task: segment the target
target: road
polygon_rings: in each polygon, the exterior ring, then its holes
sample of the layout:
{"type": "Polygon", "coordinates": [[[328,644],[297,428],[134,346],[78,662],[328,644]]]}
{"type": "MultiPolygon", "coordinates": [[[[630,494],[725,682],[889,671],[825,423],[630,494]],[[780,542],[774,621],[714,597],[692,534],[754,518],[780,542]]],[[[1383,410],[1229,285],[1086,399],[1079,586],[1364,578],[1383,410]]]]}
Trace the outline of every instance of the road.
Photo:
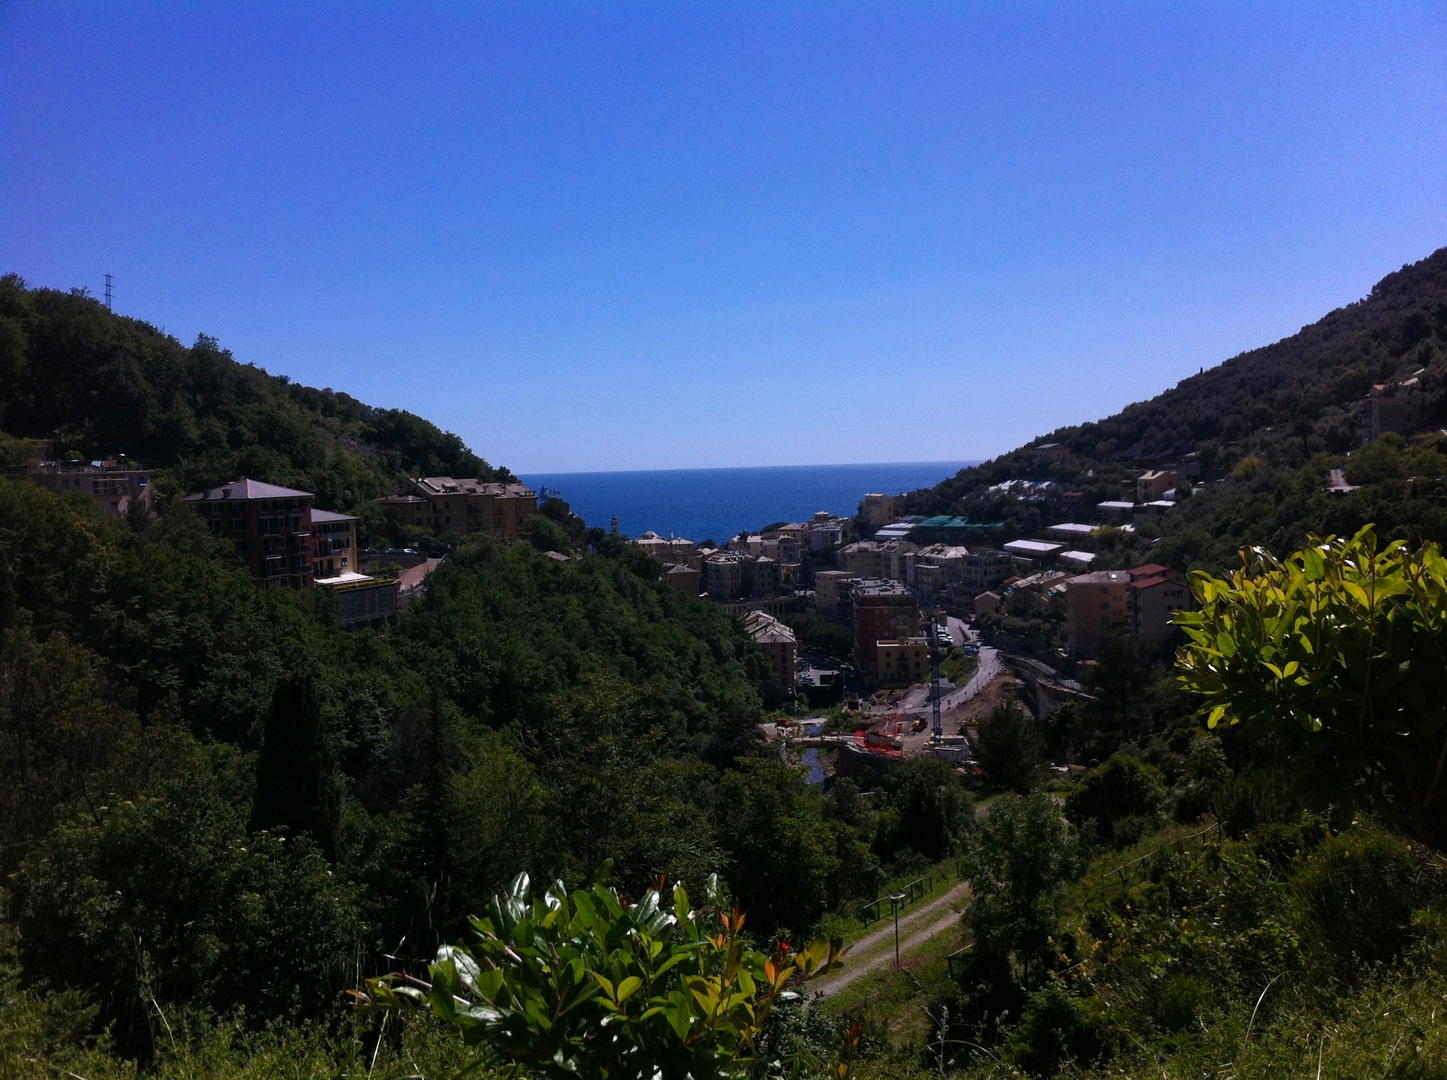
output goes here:
{"type": "Polygon", "coordinates": [[[944,696],[941,702],[942,710],[947,711],[964,704],[978,694],[1001,669],[998,651],[992,647],[981,645],[979,649],[977,669],[966,685],[944,696]]]}
{"type": "MultiPolygon", "coordinates": [[[[895,925],[891,917],[881,921],[880,928],[864,936],[855,943],[844,960],[842,970],[821,979],[810,987],[810,991],[830,995],[836,994],[859,979],[873,972],[894,965],[895,925]]],[[[942,895],[901,917],[898,925],[901,956],[941,934],[960,928],[960,910],[969,897],[969,883],[961,882],[942,895]]]]}

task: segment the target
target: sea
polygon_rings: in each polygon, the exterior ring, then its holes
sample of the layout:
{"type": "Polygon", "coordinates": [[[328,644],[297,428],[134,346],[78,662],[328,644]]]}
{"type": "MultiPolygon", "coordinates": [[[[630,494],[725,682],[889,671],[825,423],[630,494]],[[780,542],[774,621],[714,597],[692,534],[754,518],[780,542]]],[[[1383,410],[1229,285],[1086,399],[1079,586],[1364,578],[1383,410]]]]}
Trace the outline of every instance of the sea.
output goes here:
{"type": "Polygon", "coordinates": [[[533,489],[554,491],[591,525],[607,528],[615,515],[622,533],[635,537],[648,530],[700,542],[711,539],[721,543],[745,530],[756,531],[773,522],[801,522],[821,510],[840,516],[853,516],[866,493],[898,494],[934,485],[977,461],[933,462],[565,473],[531,473],[520,476],[533,489]]]}

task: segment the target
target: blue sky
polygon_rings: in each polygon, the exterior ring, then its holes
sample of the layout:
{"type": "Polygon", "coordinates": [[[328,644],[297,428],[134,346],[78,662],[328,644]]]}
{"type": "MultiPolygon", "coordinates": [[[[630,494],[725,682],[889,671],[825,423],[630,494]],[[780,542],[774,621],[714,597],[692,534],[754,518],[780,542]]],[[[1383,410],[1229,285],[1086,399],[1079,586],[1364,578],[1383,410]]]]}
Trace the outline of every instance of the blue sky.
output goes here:
{"type": "Polygon", "coordinates": [[[1245,349],[1277,339],[1366,292],[1380,276],[1447,243],[1447,9],[1439,4],[708,4],[278,4],[32,3],[0,2],[0,267],[39,285],[100,289],[106,271],[116,275],[116,307],[190,342],[202,331],[270,371],[419,413],[460,434],[484,456],[522,472],[978,458],[1004,451],[1056,426],[1100,417],[1245,349]]]}

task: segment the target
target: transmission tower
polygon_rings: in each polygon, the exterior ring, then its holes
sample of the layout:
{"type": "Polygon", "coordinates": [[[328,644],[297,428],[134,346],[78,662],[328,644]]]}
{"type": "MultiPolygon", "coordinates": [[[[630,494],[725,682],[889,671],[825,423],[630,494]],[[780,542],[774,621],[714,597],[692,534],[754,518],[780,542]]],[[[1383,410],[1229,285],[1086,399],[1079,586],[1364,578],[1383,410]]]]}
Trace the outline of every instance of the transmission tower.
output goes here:
{"type": "Polygon", "coordinates": [[[104,301],[108,311],[112,309],[113,293],[112,289],[113,283],[113,275],[110,273],[105,273],[105,292],[104,301]]]}

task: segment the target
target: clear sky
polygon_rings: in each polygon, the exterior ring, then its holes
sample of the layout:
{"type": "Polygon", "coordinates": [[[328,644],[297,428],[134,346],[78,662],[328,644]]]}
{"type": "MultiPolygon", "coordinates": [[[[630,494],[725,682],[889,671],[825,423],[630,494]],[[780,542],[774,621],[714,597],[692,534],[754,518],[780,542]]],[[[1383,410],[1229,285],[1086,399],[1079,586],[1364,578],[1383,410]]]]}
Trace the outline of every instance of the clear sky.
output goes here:
{"type": "Polygon", "coordinates": [[[268,370],[422,414],[462,436],[487,459],[524,471],[962,459],[992,456],[1058,425],[1101,417],[1242,350],[1277,339],[1364,293],[1382,275],[1447,243],[1447,7],[1440,3],[807,3],[233,4],[0,2],[0,267],[39,285],[100,291],[105,272],[116,275],[116,310],[159,325],[188,344],[202,331],[268,370]]]}

